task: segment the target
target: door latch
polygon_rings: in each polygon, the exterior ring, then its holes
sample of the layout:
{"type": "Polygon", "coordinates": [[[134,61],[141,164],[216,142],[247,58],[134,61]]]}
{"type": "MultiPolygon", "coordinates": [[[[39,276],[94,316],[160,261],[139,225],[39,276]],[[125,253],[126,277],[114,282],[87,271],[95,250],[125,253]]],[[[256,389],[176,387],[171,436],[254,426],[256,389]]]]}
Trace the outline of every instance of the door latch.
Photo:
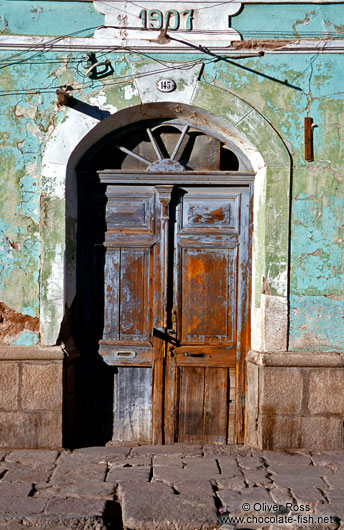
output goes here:
{"type": "Polygon", "coordinates": [[[157,337],[166,342],[175,345],[175,346],[179,346],[179,341],[173,336],[171,336],[170,330],[165,331],[164,328],[154,328],[153,331],[153,336],[157,337]]]}
{"type": "Polygon", "coordinates": [[[205,357],[206,354],[204,353],[192,353],[186,352],[185,351],[184,356],[189,357],[201,358],[205,357]]]}

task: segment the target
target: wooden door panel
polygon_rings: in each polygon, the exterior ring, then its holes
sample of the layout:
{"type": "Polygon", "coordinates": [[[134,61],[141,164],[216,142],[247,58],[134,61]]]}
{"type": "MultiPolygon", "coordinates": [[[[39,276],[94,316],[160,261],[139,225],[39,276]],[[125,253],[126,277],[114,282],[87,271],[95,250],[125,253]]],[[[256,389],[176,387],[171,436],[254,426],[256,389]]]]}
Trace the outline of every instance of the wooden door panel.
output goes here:
{"type": "Polygon", "coordinates": [[[228,190],[223,188],[212,193],[210,198],[206,189],[198,189],[196,188],[190,196],[186,195],[183,198],[183,209],[182,232],[192,231],[196,233],[202,231],[211,232],[225,232],[238,230],[240,195],[235,196],[229,195],[228,190]]]}
{"type": "Polygon", "coordinates": [[[155,189],[151,186],[139,186],[135,187],[123,186],[108,186],[106,195],[107,199],[106,212],[106,223],[108,232],[124,232],[129,234],[133,232],[139,233],[154,232],[154,219],[155,189]]]}
{"type": "Polygon", "coordinates": [[[155,239],[155,201],[156,191],[153,186],[120,186],[108,185],[106,192],[106,211],[105,218],[106,222],[105,243],[106,250],[104,282],[104,331],[100,349],[109,353],[108,347],[111,342],[116,346],[144,343],[148,346],[151,340],[153,323],[152,304],[153,300],[152,283],[154,283],[155,239]],[[108,344],[106,348],[101,348],[104,342],[108,344]]]}
{"type": "Polygon", "coordinates": [[[108,228],[113,229],[119,226],[134,227],[142,227],[146,226],[145,211],[146,202],[144,202],[138,198],[132,199],[133,200],[112,201],[112,207],[108,214],[106,219],[108,228]]]}
{"type": "Polygon", "coordinates": [[[108,364],[116,367],[116,372],[114,378],[114,400],[113,441],[126,443],[148,443],[152,441],[152,387],[153,383],[152,368],[154,353],[152,338],[153,317],[152,312],[152,292],[151,288],[152,274],[151,263],[154,259],[154,247],[148,248],[118,248],[108,247],[106,254],[105,277],[105,312],[103,340],[100,341],[99,350],[108,364]]]}
{"type": "Polygon", "coordinates": [[[190,205],[189,201],[185,200],[184,205],[183,227],[203,228],[209,225],[221,227],[230,227],[231,211],[230,204],[226,200],[213,198],[210,204],[204,199],[193,200],[190,205]]]}
{"type": "Polygon", "coordinates": [[[165,294],[168,212],[168,204],[172,188],[168,185],[157,186],[109,185],[106,191],[106,227],[103,246],[106,250],[104,282],[104,323],[103,338],[99,342],[99,351],[106,363],[116,367],[114,394],[115,405],[114,420],[114,438],[126,442],[162,442],[163,379],[165,343],[153,334],[153,330],[166,327],[165,294]]]}
{"type": "Polygon", "coordinates": [[[119,315],[119,304],[120,298],[119,294],[120,282],[120,258],[121,248],[115,248],[113,249],[107,249],[105,256],[105,263],[104,278],[105,282],[104,287],[104,323],[103,340],[119,340],[120,336],[119,315]]]}
{"type": "Polygon", "coordinates": [[[117,367],[114,377],[114,401],[113,408],[114,412],[113,425],[113,441],[121,443],[132,441],[139,443],[148,443],[151,441],[152,423],[152,369],[139,367],[117,367]]]}
{"type": "Polygon", "coordinates": [[[121,249],[121,280],[119,294],[120,301],[119,310],[120,338],[130,338],[133,340],[148,340],[150,337],[149,323],[149,318],[151,314],[151,302],[149,294],[150,290],[149,259],[149,249],[121,249]]]}
{"type": "Polygon", "coordinates": [[[185,367],[178,368],[178,377],[177,386],[179,391],[178,416],[178,442],[198,443],[202,437],[203,431],[202,426],[202,422],[204,403],[204,368],[196,367],[185,368],[185,367]]]}
{"type": "Polygon", "coordinates": [[[236,249],[182,248],[181,253],[181,310],[180,314],[181,326],[181,343],[213,344],[233,342],[235,322],[235,298],[236,294],[235,281],[236,249]]]}
{"type": "Polygon", "coordinates": [[[105,260],[105,281],[104,306],[105,314],[103,339],[107,341],[148,341],[151,336],[152,321],[150,284],[151,282],[150,265],[153,249],[138,248],[111,248],[107,249],[105,260]]]}
{"type": "Polygon", "coordinates": [[[203,426],[203,439],[209,443],[226,443],[229,399],[228,393],[229,389],[228,368],[204,368],[205,372],[204,403],[203,426]]]}
{"type": "Polygon", "coordinates": [[[226,443],[227,437],[228,407],[228,368],[220,368],[181,367],[178,370],[179,401],[178,442],[193,443],[226,443]]]}

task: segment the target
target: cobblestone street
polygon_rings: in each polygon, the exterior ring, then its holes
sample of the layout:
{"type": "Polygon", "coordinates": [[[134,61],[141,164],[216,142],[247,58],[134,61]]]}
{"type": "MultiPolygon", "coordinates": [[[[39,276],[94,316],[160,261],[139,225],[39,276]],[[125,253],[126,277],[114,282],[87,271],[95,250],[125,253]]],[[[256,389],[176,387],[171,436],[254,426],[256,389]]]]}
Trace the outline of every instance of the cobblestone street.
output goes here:
{"type": "Polygon", "coordinates": [[[341,528],[341,521],[344,517],[344,452],[310,452],[280,453],[265,451],[259,452],[240,446],[180,445],[175,446],[95,447],[60,452],[52,450],[16,450],[0,452],[0,529],[13,529],[24,527],[87,529],[158,529],[193,530],[223,528],[274,528],[341,528]]]}

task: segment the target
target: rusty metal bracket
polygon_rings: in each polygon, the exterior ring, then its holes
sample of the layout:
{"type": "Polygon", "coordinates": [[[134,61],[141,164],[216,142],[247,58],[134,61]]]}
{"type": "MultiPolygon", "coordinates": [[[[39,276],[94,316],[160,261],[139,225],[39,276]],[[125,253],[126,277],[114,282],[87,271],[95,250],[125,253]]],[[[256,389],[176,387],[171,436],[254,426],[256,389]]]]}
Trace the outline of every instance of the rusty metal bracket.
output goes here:
{"type": "Polygon", "coordinates": [[[180,342],[175,338],[169,335],[167,331],[164,330],[164,328],[154,328],[153,331],[153,336],[157,337],[166,342],[175,346],[179,346],[180,344],[180,342]]]}
{"type": "Polygon", "coordinates": [[[73,107],[76,105],[78,101],[71,95],[70,94],[68,89],[58,89],[56,90],[57,98],[57,105],[60,106],[64,106],[73,107]]]}
{"type": "Polygon", "coordinates": [[[313,145],[313,130],[314,128],[313,119],[309,117],[305,117],[304,120],[304,156],[305,160],[310,162],[314,160],[313,145]]]}

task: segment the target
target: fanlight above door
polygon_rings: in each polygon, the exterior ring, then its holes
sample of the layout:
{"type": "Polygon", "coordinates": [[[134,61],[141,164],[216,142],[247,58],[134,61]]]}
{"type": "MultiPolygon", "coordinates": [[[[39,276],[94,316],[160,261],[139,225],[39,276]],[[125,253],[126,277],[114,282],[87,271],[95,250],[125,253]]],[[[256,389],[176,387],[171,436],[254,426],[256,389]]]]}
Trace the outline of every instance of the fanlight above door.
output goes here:
{"type": "Polygon", "coordinates": [[[236,146],[230,142],[187,124],[173,120],[168,121],[164,120],[156,121],[151,120],[121,129],[107,135],[90,150],[82,161],[82,169],[94,169],[98,170],[111,168],[127,171],[170,172],[177,173],[187,171],[251,171],[252,169],[248,160],[236,146]]]}

